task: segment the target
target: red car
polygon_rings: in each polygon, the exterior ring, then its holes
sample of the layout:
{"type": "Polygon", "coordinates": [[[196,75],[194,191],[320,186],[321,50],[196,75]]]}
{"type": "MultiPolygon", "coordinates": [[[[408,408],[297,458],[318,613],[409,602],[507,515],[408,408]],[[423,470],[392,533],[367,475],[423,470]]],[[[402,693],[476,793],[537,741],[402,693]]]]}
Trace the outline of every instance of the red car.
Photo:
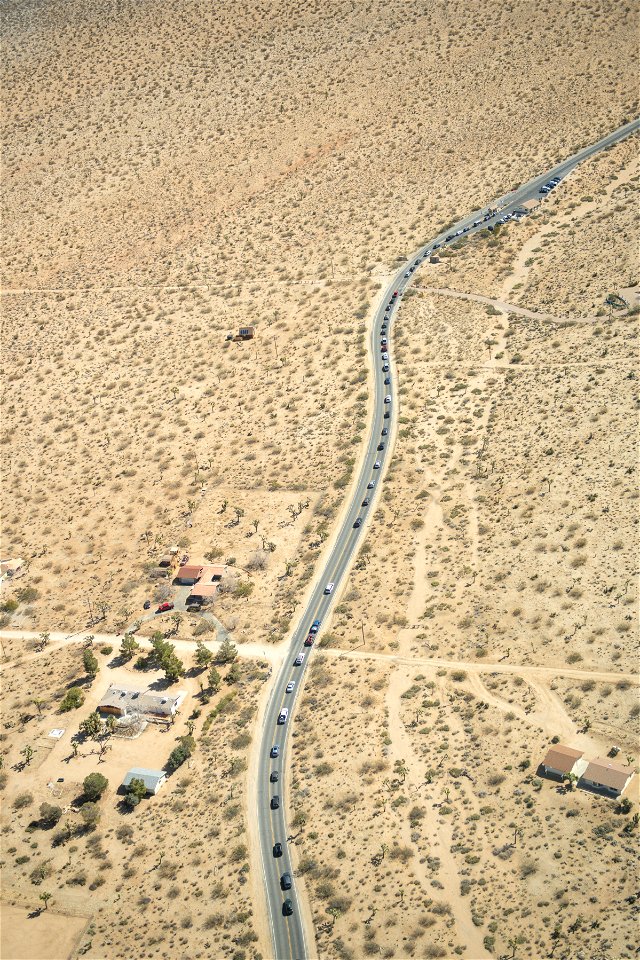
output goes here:
{"type": "Polygon", "coordinates": [[[311,633],[310,633],[304,642],[305,647],[306,646],[312,646],[314,642],[315,638],[315,634],[311,633]]]}
{"type": "Polygon", "coordinates": [[[168,611],[174,608],[174,602],[166,601],[158,606],[156,613],[160,613],[168,611]]]}

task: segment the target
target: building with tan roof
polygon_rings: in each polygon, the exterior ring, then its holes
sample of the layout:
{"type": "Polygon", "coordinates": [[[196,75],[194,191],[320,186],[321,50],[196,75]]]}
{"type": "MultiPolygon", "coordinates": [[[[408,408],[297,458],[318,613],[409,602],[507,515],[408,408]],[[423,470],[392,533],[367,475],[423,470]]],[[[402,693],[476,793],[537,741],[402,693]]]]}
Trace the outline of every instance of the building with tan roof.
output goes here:
{"type": "Polygon", "coordinates": [[[589,762],[580,779],[579,785],[613,796],[620,796],[624,791],[634,775],[634,770],[607,758],[597,758],[589,762]]]}
{"type": "Polygon", "coordinates": [[[187,599],[187,603],[194,603],[198,604],[209,603],[213,601],[216,595],[218,588],[217,583],[206,583],[202,580],[193,586],[187,599]]]}
{"type": "Polygon", "coordinates": [[[569,747],[562,744],[554,744],[549,749],[541,765],[543,773],[547,775],[559,777],[560,779],[571,774],[579,777],[587,765],[587,761],[583,759],[583,752],[569,747]]]}

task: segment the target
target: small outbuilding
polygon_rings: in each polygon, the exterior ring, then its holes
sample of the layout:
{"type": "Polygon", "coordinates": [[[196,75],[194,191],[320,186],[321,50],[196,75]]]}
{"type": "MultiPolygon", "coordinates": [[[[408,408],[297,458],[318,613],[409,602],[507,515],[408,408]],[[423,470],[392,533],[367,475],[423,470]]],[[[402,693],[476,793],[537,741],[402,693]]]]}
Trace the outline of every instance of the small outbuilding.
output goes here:
{"type": "Polygon", "coordinates": [[[560,779],[571,774],[578,776],[583,772],[587,765],[587,761],[583,759],[583,752],[569,747],[562,744],[555,744],[550,747],[541,765],[543,773],[548,776],[554,776],[560,779]]]}
{"type": "Polygon", "coordinates": [[[239,328],[238,338],[244,340],[253,339],[255,335],[255,326],[244,326],[239,328]]]}
{"type": "Polygon", "coordinates": [[[166,780],[167,776],[165,770],[156,770],[145,768],[132,768],[127,772],[122,783],[122,787],[126,789],[130,786],[132,780],[135,779],[141,780],[144,784],[148,794],[156,795],[166,780]]]}
{"type": "Polygon", "coordinates": [[[24,560],[21,558],[12,558],[10,559],[0,560],[0,579],[12,579],[20,577],[24,572],[24,560]]]}
{"type": "Polygon", "coordinates": [[[202,573],[202,565],[192,565],[185,565],[180,567],[176,575],[175,580],[177,584],[193,586],[200,578],[202,573]]]}
{"type": "Polygon", "coordinates": [[[634,775],[634,770],[607,758],[596,758],[587,765],[579,781],[579,785],[611,796],[618,797],[623,793],[634,775]]]}

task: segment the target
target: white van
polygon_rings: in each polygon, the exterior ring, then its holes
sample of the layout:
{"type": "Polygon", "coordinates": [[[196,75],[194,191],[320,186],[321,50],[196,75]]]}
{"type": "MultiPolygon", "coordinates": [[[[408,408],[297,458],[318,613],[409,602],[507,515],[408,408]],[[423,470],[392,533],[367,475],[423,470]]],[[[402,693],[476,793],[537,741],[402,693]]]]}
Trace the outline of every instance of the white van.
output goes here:
{"type": "Polygon", "coordinates": [[[283,707],[280,712],[278,719],[278,724],[285,724],[287,720],[288,716],[288,708],[283,707]]]}

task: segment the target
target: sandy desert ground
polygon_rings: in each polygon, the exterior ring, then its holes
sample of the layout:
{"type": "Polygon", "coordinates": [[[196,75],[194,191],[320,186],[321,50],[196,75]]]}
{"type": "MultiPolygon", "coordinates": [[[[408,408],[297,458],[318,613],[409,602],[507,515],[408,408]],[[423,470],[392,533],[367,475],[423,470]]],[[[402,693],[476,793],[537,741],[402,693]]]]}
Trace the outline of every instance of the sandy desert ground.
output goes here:
{"type": "MultiPolygon", "coordinates": [[[[144,599],[165,595],[152,570],[168,545],[227,562],[230,586],[212,612],[239,643],[275,644],[285,639],[333,528],[366,436],[369,397],[364,336],[380,291],[395,264],[452,219],[485,203],[637,114],[635,6],[621,2],[514,4],[449,0],[414,9],[402,3],[238,3],[38,4],[8,5],[4,61],[2,303],[4,326],[2,553],[26,558],[27,573],[0,594],[0,628],[76,631],[88,624],[88,601],[105,612],[95,631],[116,632],[139,617],[144,599]],[[254,323],[254,341],[228,344],[225,336],[254,323]]],[[[629,141],[588,162],[522,224],[459,246],[437,266],[422,269],[400,312],[393,338],[401,404],[398,442],[370,534],[322,643],[350,649],[513,665],[514,673],[492,674],[327,659],[313,666],[295,730],[290,822],[298,826],[299,878],[310,898],[319,957],[410,956],[587,956],[592,947],[630,957],[628,816],[600,798],[533,782],[536,761],[554,734],[601,751],[614,741],[637,757],[637,690],[622,677],[635,669],[636,458],[632,447],[637,366],[636,144],[629,141]],[[621,674],[620,680],[570,681],[561,671],[570,666],[621,674]],[[518,664],[558,667],[553,680],[517,674],[518,664]],[[602,299],[612,290],[624,294],[631,310],[609,312],[602,299]]],[[[139,672],[96,650],[101,668],[79,711],[56,713],[63,689],[82,676],[81,649],[74,645],[32,657],[15,641],[3,644],[2,843],[4,955],[19,957],[26,938],[53,957],[211,956],[253,960],[270,955],[254,862],[247,846],[246,773],[260,696],[268,689],[268,667],[243,658],[240,675],[200,708],[197,674],[179,680],[190,696],[175,727],[97,754],[69,758],[70,739],[110,679],[139,682],[139,672]],[[59,775],[65,807],[94,768],[110,778],[97,829],[77,832],[80,814],[64,814],[74,837],[53,846],[54,829],[29,828],[59,775]],[[131,815],[120,814],[114,789],[130,764],[161,765],[190,722],[198,746],[191,762],[131,815]],[[35,756],[17,771],[26,744],[35,756]],[[61,742],[46,734],[65,725],[61,742]]],[[[177,628],[180,639],[208,634],[201,620],[185,615],[177,628]]]]}

